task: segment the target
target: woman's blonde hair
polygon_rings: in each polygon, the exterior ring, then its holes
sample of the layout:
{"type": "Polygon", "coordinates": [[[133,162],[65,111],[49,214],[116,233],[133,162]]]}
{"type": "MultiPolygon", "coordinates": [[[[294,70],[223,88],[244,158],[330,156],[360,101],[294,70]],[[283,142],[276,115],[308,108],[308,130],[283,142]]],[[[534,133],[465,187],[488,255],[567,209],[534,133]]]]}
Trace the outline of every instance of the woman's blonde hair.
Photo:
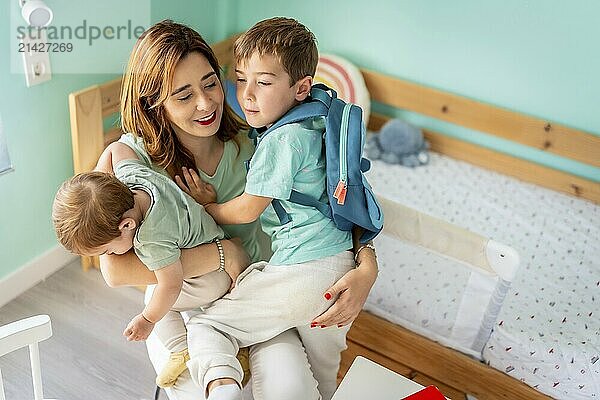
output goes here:
{"type": "Polygon", "coordinates": [[[112,174],[95,171],[76,175],[62,184],[55,197],[52,209],[52,218],[57,237],[60,243],[68,250],[78,254],[82,254],[107,244],[120,235],[119,225],[125,212],[134,207],[134,197],[132,191],[112,174]]]}
{"type": "MultiPolygon", "coordinates": [[[[220,79],[221,71],[215,54],[200,34],[189,27],[169,20],[164,20],[152,26],[141,35],[133,49],[123,79],[121,94],[121,127],[124,132],[130,132],[143,139],[147,153],[155,164],[165,169],[172,177],[180,172],[182,167],[196,167],[193,155],[178,139],[168,119],[164,105],[171,92],[174,70],[179,61],[191,53],[197,52],[205,57],[220,79]]],[[[230,140],[242,129],[247,127],[224,101],[223,114],[220,126],[216,134],[219,139],[224,142],[230,140]]]]}

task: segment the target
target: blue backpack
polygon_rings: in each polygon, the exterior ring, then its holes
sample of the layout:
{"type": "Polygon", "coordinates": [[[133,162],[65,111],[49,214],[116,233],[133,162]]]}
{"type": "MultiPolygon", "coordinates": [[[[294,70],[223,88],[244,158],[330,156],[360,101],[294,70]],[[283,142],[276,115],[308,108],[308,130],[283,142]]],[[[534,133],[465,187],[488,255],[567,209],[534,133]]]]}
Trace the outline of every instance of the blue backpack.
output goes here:
{"type": "MultiPolygon", "coordinates": [[[[356,225],[365,229],[359,241],[365,243],[371,240],[383,229],[383,212],[376,199],[372,190],[363,173],[369,170],[371,162],[361,156],[365,140],[365,129],[362,120],[362,109],[354,104],[346,103],[337,97],[337,93],[323,84],[317,84],[312,87],[310,96],[306,100],[289,111],[267,130],[260,134],[262,138],[274,130],[284,125],[320,116],[325,117],[326,125],[324,137],[325,144],[328,204],[312,197],[293,190],[288,201],[298,204],[317,208],[322,214],[331,219],[340,230],[349,231],[356,225]]],[[[292,219],[282,206],[279,200],[275,199],[271,202],[281,224],[289,223],[292,219]]],[[[256,141],[259,133],[253,128],[248,136],[256,141]]]]}

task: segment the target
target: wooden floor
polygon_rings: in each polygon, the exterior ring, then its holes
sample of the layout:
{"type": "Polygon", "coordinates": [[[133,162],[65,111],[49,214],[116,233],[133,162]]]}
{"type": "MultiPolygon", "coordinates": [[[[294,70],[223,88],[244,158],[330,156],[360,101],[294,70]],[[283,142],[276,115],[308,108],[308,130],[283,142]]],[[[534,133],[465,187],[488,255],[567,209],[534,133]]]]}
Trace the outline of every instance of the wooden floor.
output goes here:
{"type": "MultiPolygon", "coordinates": [[[[82,272],[80,261],[75,261],[0,309],[0,325],[37,314],[50,314],[54,335],[39,345],[45,398],[67,399],[138,400],[153,398],[155,377],[143,343],[129,343],[120,335],[126,324],[142,308],[143,292],[133,288],[112,289],[107,287],[98,271],[82,272]]],[[[547,399],[542,394],[513,379],[489,379],[502,389],[490,392],[473,384],[456,382],[461,370],[478,372],[465,375],[465,382],[479,381],[485,373],[503,375],[493,369],[482,371],[484,367],[462,355],[449,357],[451,350],[403,329],[388,323],[363,312],[348,335],[348,349],[343,354],[339,379],[344,375],[356,355],[363,355],[423,385],[436,384],[450,399],[465,400],[465,393],[475,393],[478,400],[497,399],[547,399]],[[451,368],[440,367],[427,372],[420,367],[440,364],[447,359],[451,368]],[[376,340],[372,338],[372,334],[379,336],[376,340]],[[502,388],[496,381],[505,384],[502,388]]],[[[3,375],[7,398],[16,400],[33,398],[28,352],[26,348],[0,358],[0,367],[3,375]]]]}
{"type": "Polygon", "coordinates": [[[347,336],[348,349],[342,355],[339,377],[345,373],[356,355],[362,355],[404,376],[425,386],[436,385],[446,397],[456,400],[466,400],[475,398],[479,400],[551,400],[547,396],[514,378],[481,362],[390,322],[363,311],[354,322],[347,336]]]}
{"type": "MultiPolygon", "coordinates": [[[[39,345],[45,398],[72,399],[132,400],[153,399],[155,374],[148,359],[144,343],[128,343],[121,334],[129,319],[141,310],[143,305],[143,293],[133,288],[109,289],[97,271],[83,272],[79,261],[75,261],[0,309],[0,325],[37,314],[47,314],[51,317],[53,336],[39,345]]],[[[0,366],[3,376],[7,399],[33,399],[28,350],[22,349],[0,358],[0,366]]]]}

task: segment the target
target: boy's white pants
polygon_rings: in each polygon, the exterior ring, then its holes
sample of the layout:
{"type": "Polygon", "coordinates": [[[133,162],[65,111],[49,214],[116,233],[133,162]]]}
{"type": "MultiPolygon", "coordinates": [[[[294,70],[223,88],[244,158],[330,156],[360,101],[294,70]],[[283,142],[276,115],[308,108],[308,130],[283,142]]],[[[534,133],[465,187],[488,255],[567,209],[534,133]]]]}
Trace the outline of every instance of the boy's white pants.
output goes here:
{"type": "Polygon", "coordinates": [[[187,326],[189,336],[195,338],[189,342],[190,360],[188,364],[192,379],[204,389],[212,380],[228,377],[241,382],[243,372],[236,356],[239,348],[266,341],[291,328],[297,328],[323,399],[329,399],[335,390],[341,351],[346,348],[346,334],[349,327],[310,328],[310,323],[336,300],[325,300],[325,291],[355,266],[351,252],[346,251],[334,256],[300,264],[281,266],[270,265],[264,262],[255,263],[240,275],[234,290],[191,318],[187,326]]]}

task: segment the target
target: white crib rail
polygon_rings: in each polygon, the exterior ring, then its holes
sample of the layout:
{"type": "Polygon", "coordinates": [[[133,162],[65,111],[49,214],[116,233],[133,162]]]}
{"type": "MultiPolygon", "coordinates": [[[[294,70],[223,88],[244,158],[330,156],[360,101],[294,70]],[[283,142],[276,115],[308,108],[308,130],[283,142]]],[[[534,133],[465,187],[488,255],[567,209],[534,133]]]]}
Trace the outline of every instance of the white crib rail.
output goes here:
{"type": "Polygon", "coordinates": [[[378,200],[383,209],[385,217],[384,233],[397,239],[423,247],[444,257],[453,259],[482,273],[498,276],[511,283],[519,264],[519,257],[517,252],[509,246],[500,243],[443,220],[431,216],[378,195],[378,200]]]}
{"type": "MultiPolygon", "coordinates": [[[[503,301],[519,266],[519,255],[513,248],[443,220],[431,216],[378,195],[378,200],[384,211],[385,221],[383,233],[401,241],[422,247],[443,257],[457,261],[471,269],[470,277],[462,297],[452,331],[447,339],[458,345],[460,349],[476,357],[480,357],[482,349],[488,339],[503,301]]],[[[441,337],[440,342],[446,342],[441,337]]]]}
{"type": "MultiPolygon", "coordinates": [[[[29,346],[33,382],[34,396],[34,400],[43,400],[43,392],[42,385],[38,343],[52,336],[52,331],[50,319],[49,315],[37,315],[8,324],[0,327],[0,357],[23,347],[29,346]]],[[[0,400],[5,400],[5,395],[1,372],[0,373],[0,400]]]]}

